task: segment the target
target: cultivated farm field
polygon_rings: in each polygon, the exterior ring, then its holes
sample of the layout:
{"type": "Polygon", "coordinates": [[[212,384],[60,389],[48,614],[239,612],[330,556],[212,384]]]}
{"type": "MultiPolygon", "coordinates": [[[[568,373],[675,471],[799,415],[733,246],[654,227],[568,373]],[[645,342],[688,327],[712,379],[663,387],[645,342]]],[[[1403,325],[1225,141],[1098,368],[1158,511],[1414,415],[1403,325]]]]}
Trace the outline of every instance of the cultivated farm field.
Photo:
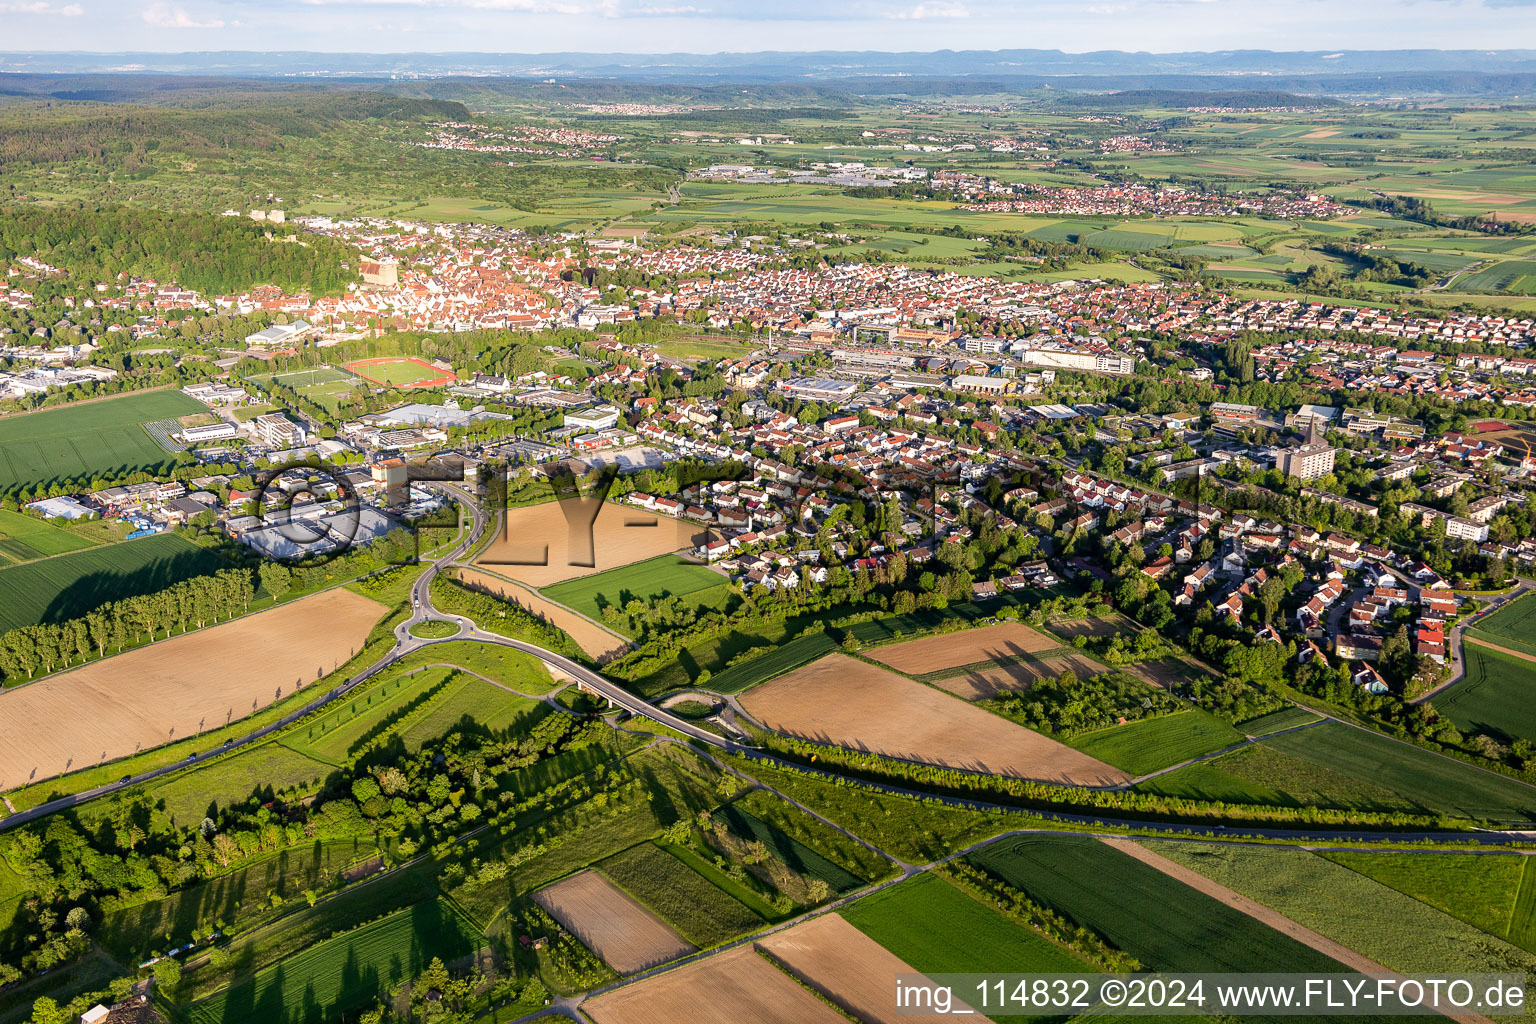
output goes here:
{"type": "Polygon", "coordinates": [[[1493,644],[1536,656],[1536,591],[1524,595],[1490,615],[1478,620],[1466,633],[1471,637],[1484,639],[1493,644]]]}
{"type": "MultiPolygon", "coordinates": [[[[893,976],[913,973],[913,968],[833,912],[760,939],[756,945],[799,979],[851,1015],[854,1019],[871,1024],[900,1024],[907,1021],[924,1021],[932,1024],[949,1018],[941,1014],[895,1014],[891,992],[893,976]]],[[[967,1019],[985,1022],[988,1018],[974,1014],[967,1019]]]]}
{"type": "Polygon", "coordinates": [[[737,899],[685,864],[682,859],[658,845],[642,843],[597,863],[596,867],[623,891],[666,921],[686,940],[699,947],[709,947],[754,930],[763,925],[763,919],[737,899]]]}
{"type": "Polygon", "coordinates": [[[1099,933],[1112,944],[1157,970],[1232,972],[1338,972],[1344,969],[1338,962],[1134,858],[1093,838],[1078,836],[1032,836],[1000,840],[970,855],[967,859],[1059,913],[1099,933]]]}
{"type": "Polygon", "coordinates": [[[422,972],[435,956],[450,961],[473,951],[481,941],[476,929],[444,901],[432,900],[395,912],[373,923],[324,941],[257,973],[255,977],[187,1008],[186,1016],[194,1024],[294,1024],[312,1019],[338,1020],[373,1002],[380,994],[422,972]]]}
{"type": "Polygon", "coordinates": [[[1009,622],[992,626],[941,634],[876,649],[869,654],[870,658],[908,675],[921,676],[945,670],[987,663],[1006,664],[1025,656],[1061,647],[1060,642],[1021,623],[1009,622]]]}
{"type": "Polygon", "coordinates": [[[693,951],[695,947],[684,940],[674,930],[596,871],[585,870],[534,893],[534,900],[619,974],[627,975],[674,960],[693,951]]]}
{"type": "Polygon", "coordinates": [[[0,510],[0,565],[10,562],[22,562],[78,550],[91,546],[98,542],[75,531],[8,510],[0,510]]]}
{"type": "Polygon", "coordinates": [[[126,395],[89,403],[0,418],[0,493],[40,482],[81,478],[168,465],[175,459],[144,430],[141,424],[207,411],[204,405],[172,389],[126,395]]]}
{"type": "Polygon", "coordinates": [[[1066,740],[1072,747],[1138,776],[1162,769],[1239,742],[1244,737],[1228,723],[1201,709],[1192,709],[1170,715],[1158,716],[1072,737],[1066,740]]]}
{"type": "Polygon", "coordinates": [[[697,545],[708,533],[694,524],[605,501],[594,512],[591,499],[580,504],[573,500],[547,502],[508,510],[502,531],[477,561],[488,570],[538,589],[581,576],[591,575],[697,545]]]}
{"type": "Polygon", "coordinates": [[[1373,733],[1335,722],[1327,722],[1317,727],[1267,738],[1259,744],[1333,771],[1345,773],[1388,789],[1427,812],[1495,821],[1536,821],[1536,787],[1373,733]]]}
{"type": "Polygon", "coordinates": [[[0,749],[0,788],[7,788],[123,756],[226,724],[320,677],[351,657],[385,610],[383,606],[349,590],[338,588],[86,665],[0,694],[0,728],[11,740],[0,749]]]}
{"type": "Polygon", "coordinates": [[[739,1024],[746,1020],[759,1024],[845,1024],[847,1019],[761,957],[751,945],[744,945],[683,967],[602,994],[582,1004],[582,1011],[597,1024],[676,1024],[679,1008],[686,1007],[689,1024],[739,1024]]]}
{"type": "Polygon", "coordinates": [[[662,556],[544,588],[543,593],[550,599],[600,621],[604,607],[622,608],[632,600],[648,604],[659,598],[670,596],[684,597],[716,588],[729,589],[727,578],[703,566],[672,555],[662,556]]]}
{"type": "Polygon", "coordinates": [[[1129,780],[1129,775],[1060,743],[927,686],[841,654],[830,654],[817,662],[750,691],[742,700],[747,711],[768,728],[807,740],[921,762],[1054,782],[1091,785],[1112,785],[1129,780]]]}
{"type": "Polygon", "coordinates": [[[1464,922],[1318,854],[1303,850],[1264,847],[1244,848],[1208,843],[1151,843],[1157,853],[1277,911],[1288,918],[1394,970],[1410,973],[1445,971],[1473,973],[1505,970],[1536,971],[1536,956],[1507,945],[1464,922]],[[1393,927],[1381,928],[1381,921],[1393,921],[1393,927]]]}
{"type": "Polygon", "coordinates": [[[218,556],[174,534],[165,533],[61,554],[42,560],[0,568],[0,593],[6,596],[0,604],[0,632],[26,625],[57,622],[81,616],[107,602],[164,589],[183,579],[214,572],[225,566],[218,556]]]}
{"type": "MultiPolygon", "coordinates": [[[[1014,664],[967,670],[961,674],[925,680],[930,684],[969,701],[987,700],[1006,692],[1023,691],[1042,679],[1054,679],[1069,669],[1081,680],[1103,672],[1103,667],[1082,654],[1076,652],[1066,655],[1020,661],[1014,664]]],[[[1130,671],[1137,666],[1124,666],[1121,671],[1130,671]]]]}
{"type": "Polygon", "coordinates": [[[1505,744],[1519,738],[1536,739],[1536,657],[1528,659],[1480,645],[1474,636],[1464,644],[1465,677],[1433,699],[1433,706],[1465,732],[1487,734],[1505,744]]]}

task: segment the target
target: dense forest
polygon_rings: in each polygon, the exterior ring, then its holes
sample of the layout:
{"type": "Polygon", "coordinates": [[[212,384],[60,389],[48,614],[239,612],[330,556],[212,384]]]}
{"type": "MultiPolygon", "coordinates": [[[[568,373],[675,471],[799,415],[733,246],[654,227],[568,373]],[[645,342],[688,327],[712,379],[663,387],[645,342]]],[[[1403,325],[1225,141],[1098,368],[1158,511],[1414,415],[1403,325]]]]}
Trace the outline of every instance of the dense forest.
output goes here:
{"type": "Polygon", "coordinates": [[[0,210],[0,262],[17,255],[30,255],[92,281],[109,281],[121,272],[179,284],[205,294],[234,294],[260,284],[276,285],[290,292],[337,293],[356,277],[357,254],[350,247],[324,236],[299,234],[298,229],[264,225],[242,218],[119,207],[49,207],[9,205],[0,210]]]}
{"type": "Polygon", "coordinates": [[[395,122],[414,119],[469,120],[469,111],[459,102],[405,98],[384,93],[325,92],[269,94],[221,94],[202,109],[85,103],[39,103],[8,108],[0,138],[0,170],[85,159],[110,169],[132,171],[145,167],[153,152],[180,153],[194,158],[226,156],[232,150],[279,150],[291,147],[296,140],[316,138],[340,123],[373,120],[395,122]]]}

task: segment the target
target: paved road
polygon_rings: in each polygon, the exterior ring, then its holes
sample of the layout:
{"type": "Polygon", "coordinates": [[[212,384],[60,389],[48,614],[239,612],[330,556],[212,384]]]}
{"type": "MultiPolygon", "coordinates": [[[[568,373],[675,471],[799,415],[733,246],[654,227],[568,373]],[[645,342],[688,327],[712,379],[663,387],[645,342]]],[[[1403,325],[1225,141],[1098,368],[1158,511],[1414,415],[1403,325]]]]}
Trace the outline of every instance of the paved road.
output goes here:
{"type": "Polygon", "coordinates": [[[1495,597],[1486,604],[1474,615],[1461,620],[1454,626],[1448,639],[1448,649],[1453,653],[1455,669],[1445,682],[1408,702],[1416,704],[1431,699],[1459,681],[1465,676],[1466,666],[1464,633],[1467,628],[1474,626],[1481,620],[1536,586],[1531,581],[1518,578],[1516,587],[1506,594],[1495,597]]]}

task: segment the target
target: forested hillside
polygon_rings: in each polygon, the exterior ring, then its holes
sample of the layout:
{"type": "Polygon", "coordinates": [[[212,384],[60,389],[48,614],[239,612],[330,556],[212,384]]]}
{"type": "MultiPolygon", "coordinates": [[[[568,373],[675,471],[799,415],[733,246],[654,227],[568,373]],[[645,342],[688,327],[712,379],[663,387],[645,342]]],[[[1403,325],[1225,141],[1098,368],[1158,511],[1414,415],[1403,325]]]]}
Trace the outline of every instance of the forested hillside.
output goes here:
{"type": "Polygon", "coordinates": [[[257,224],[244,218],[121,207],[53,207],[10,205],[0,209],[0,262],[16,255],[31,255],[81,277],[105,282],[122,271],[167,283],[172,281],[205,294],[231,294],[262,284],[273,284],[290,291],[308,290],[320,294],[337,293],[356,276],[357,254],[347,246],[324,236],[299,234],[296,229],[257,224]]]}

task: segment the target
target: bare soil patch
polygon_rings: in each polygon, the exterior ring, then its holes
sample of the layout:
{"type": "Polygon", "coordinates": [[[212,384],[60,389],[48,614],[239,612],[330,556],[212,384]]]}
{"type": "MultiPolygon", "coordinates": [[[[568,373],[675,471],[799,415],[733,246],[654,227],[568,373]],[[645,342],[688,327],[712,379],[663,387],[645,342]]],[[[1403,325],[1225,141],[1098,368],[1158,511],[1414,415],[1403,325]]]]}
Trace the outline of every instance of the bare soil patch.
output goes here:
{"type": "Polygon", "coordinates": [[[741,699],[748,713],[771,729],[808,740],[914,761],[1058,783],[1112,786],[1129,780],[1125,773],[1044,736],[929,687],[845,655],[833,654],[750,691],[741,699]]]}
{"type": "MultiPolygon", "coordinates": [[[[760,940],[757,944],[798,978],[865,1024],[903,1024],[907,1022],[936,1022],[953,1019],[944,1014],[896,1015],[891,981],[896,974],[915,973],[911,967],[836,914],[827,914],[760,940]]],[[[968,1014],[970,1020],[987,1022],[989,1018],[968,1014]]]]}
{"type": "Polygon", "coordinates": [[[914,675],[921,675],[949,668],[990,661],[1005,662],[1013,658],[1060,647],[1060,642],[1021,623],[1010,622],[996,625],[933,636],[879,648],[869,653],[869,657],[899,671],[914,675]]]}
{"type": "Polygon", "coordinates": [[[541,890],[534,895],[534,900],[618,973],[630,974],[665,963],[692,952],[696,949],[657,917],[598,873],[589,868],[541,890]]]}
{"type": "Polygon", "coordinates": [[[601,664],[627,650],[629,641],[569,609],[549,600],[536,592],[511,581],[478,569],[459,569],[458,578],[466,584],[518,605],[565,631],[582,650],[601,664]]]}
{"type": "Polygon", "coordinates": [[[569,579],[596,573],[698,545],[709,533],[698,525],[606,501],[594,511],[593,502],[552,501],[507,511],[505,527],[477,562],[493,572],[538,589],[569,579]]]}
{"type": "Polygon", "coordinates": [[[1069,668],[1081,679],[1104,672],[1104,668],[1082,655],[1075,654],[970,672],[957,676],[935,681],[931,684],[968,701],[989,699],[1007,691],[1023,691],[1043,679],[1053,679],[1069,668]]]}
{"type": "Polygon", "coordinates": [[[583,1003],[580,1009],[597,1024],[675,1024],[681,1019],[693,1024],[845,1024],[846,1019],[761,956],[752,945],[743,945],[678,969],[603,994],[583,1003]]]}
{"type": "Polygon", "coordinates": [[[1108,636],[1124,632],[1130,632],[1135,628],[1117,615],[1111,615],[1075,620],[1049,623],[1048,627],[1051,632],[1070,639],[1080,635],[1092,637],[1108,636]]]}
{"type": "Polygon", "coordinates": [[[638,238],[646,236],[649,232],[649,228],[633,226],[612,225],[605,228],[601,231],[599,237],[612,238],[638,238]]]}
{"type": "Polygon", "coordinates": [[[252,615],[114,656],[0,695],[0,788],[9,788],[179,740],[244,717],[338,667],[360,648],[374,624],[386,613],[383,605],[340,587],[252,615]]]}
{"type": "Polygon", "coordinates": [[[1125,672],[1153,686],[1165,689],[1171,688],[1179,683],[1204,674],[1189,664],[1176,658],[1157,661],[1118,666],[1116,670],[1125,672]]]}

